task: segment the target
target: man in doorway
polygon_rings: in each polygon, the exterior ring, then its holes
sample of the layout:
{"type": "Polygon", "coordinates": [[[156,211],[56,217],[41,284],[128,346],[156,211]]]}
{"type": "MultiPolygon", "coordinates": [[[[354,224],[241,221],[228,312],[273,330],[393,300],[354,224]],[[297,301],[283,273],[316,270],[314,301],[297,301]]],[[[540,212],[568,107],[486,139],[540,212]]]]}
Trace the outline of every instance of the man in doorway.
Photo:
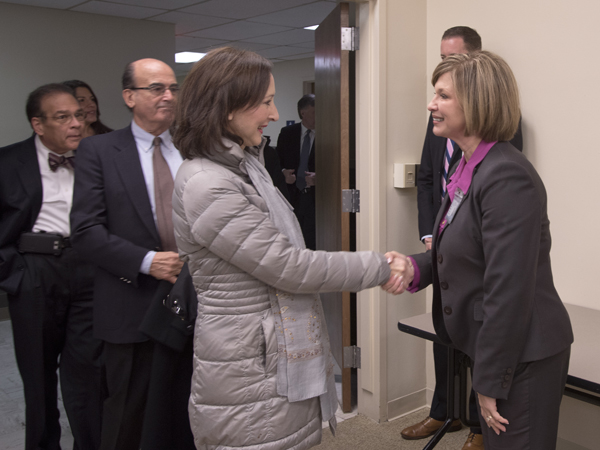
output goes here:
{"type": "Polygon", "coordinates": [[[315,94],[306,94],[298,101],[297,108],[302,122],[282,128],[277,141],[277,149],[293,207],[301,228],[307,248],[316,249],[315,191],[316,174],[315,169],[315,94]]]}
{"type": "MultiPolygon", "coordinates": [[[[422,153],[421,163],[417,181],[418,193],[418,217],[420,238],[427,250],[431,250],[434,222],[445,195],[450,169],[462,158],[462,151],[453,141],[433,135],[433,120],[430,116],[422,153]]],[[[429,416],[422,421],[401,431],[403,438],[411,440],[427,438],[435,433],[443,424],[447,416],[447,381],[448,360],[447,349],[444,345],[433,343],[436,384],[429,416]]],[[[464,26],[457,26],[446,30],[442,37],[440,48],[441,60],[452,54],[464,54],[481,50],[482,46],[481,38],[475,29],[464,26]]],[[[484,448],[481,427],[473,427],[462,450],[480,450],[484,448]]],[[[472,390],[469,402],[469,415],[472,420],[478,420],[479,416],[475,394],[472,390]]],[[[511,141],[512,145],[522,151],[522,136],[520,125],[517,133],[511,141]]],[[[462,427],[461,422],[457,420],[452,423],[449,432],[459,431],[462,427]]]]}
{"type": "Polygon", "coordinates": [[[134,116],[129,127],[109,133],[84,139],[79,147],[71,218],[73,245],[84,252],[88,260],[97,266],[94,293],[94,335],[104,341],[108,397],[104,404],[101,450],[139,449],[153,356],[153,343],[138,330],[161,279],[174,283],[182,267],[176,248],[172,220],[171,201],[174,177],[183,159],[173,144],[169,129],[173,122],[179,88],[173,70],[164,62],[153,59],[142,59],[127,65],[122,80],[122,97],[134,116]]]}
{"type": "Polygon", "coordinates": [[[102,413],[101,342],[92,336],[92,302],[94,267],[82,260],[80,251],[71,248],[69,214],[71,209],[74,177],[75,152],[81,140],[81,132],[85,116],[71,88],[61,84],[49,84],[37,88],[27,98],[26,113],[35,135],[23,141],[0,149],[0,288],[7,292],[14,339],[15,354],[24,389],[26,412],[25,450],[60,448],[61,430],[57,400],[57,370],[60,369],[60,381],[64,405],[74,439],[74,448],[93,450],[99,448],[102,413]]]}

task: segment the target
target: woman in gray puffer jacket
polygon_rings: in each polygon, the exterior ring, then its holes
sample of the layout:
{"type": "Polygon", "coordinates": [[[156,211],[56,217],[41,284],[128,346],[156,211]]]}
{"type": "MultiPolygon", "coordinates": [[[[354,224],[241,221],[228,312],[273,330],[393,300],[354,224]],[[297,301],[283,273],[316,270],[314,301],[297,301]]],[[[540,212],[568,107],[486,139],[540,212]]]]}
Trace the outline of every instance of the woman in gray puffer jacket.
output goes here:
{"type": "Polygon", "coordinates": [[[242,448],[248,450],[307,449],[321,441],[322,419],[334,427],[337,404],[328,336],[318,292],[357,291],[398,280],[390,276],[390,268],[384,256],[373,252],[317,252],[305,249],[300,229],[290,205],[273,185],[263,165],[263,147],[262,128],[279,118],[274,102],[275,87],[269,61],[254,53],[231,48],[222,48],[211,52],[196,64],[186,78],[179,100],[174,141],[186,159],[177,174],[173,199],[173,216],[176,238],[181,258],[188,262],[199,301],[194,340],[194,370],[188,414],[198,450],[242,448]]]}

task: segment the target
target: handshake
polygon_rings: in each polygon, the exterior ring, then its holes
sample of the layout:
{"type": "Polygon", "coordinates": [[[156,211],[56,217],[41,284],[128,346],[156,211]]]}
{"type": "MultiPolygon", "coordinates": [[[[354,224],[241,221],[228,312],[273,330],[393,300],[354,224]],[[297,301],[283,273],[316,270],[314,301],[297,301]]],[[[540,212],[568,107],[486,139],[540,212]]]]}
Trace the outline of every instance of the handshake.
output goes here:
{"type": "Polygon", "coordinates": [[[406,256],[397,252],[392,251],[385,254],[388,264],[390,265],[391,273],[390,280],[380,287],[387,292],[396,295],[401,294],[408,288],[414,277],[414,268],[411,260],[406,256]]]}

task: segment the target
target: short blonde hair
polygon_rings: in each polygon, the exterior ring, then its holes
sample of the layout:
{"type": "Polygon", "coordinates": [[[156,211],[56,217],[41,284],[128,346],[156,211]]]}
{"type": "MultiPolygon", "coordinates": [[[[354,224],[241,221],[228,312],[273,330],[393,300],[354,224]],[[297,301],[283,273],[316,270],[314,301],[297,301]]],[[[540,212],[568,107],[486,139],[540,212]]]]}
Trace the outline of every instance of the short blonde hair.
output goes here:
{"type": "Polygon", "coordinates": [[[518,129],[520,117],[520,107],[518,87],[512,71],[506,62],[499,56],[487,51],[482,51],[468,54],[457,54],[446,57],[436,68],[432,76],[432,82],[434,86],[442,75],[450,72],[457,99],[463,110],[466,124],[465,131],[465,136],[477,136],[486,142],[501,141],[508,141],[513,138],[518,129]]]}

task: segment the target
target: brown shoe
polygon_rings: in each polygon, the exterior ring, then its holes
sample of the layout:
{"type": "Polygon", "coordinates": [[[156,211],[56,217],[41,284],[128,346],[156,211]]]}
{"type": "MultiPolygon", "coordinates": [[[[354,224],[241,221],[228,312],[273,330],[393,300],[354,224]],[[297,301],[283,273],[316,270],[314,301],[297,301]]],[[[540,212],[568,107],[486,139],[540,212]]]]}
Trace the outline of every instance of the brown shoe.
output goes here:
{"type": "Polygon", "coordinates": [[[484,450],[483,436],[480,434],[470,433],[462,449],[463,450],[484,450]]]}
{"type": "MultiPolygon", "coordinates": [[[[426,419],[412,426],[406,428],[401,432],[402,438],[409,440],[414,440],[423,439],[433,435],[444,423],[444,421],[439,421],[427,416],[426,419]]],[[[453,421],[448,431],[451,432],[459,431],[462,427],[460,420],[453,421]]]]}

